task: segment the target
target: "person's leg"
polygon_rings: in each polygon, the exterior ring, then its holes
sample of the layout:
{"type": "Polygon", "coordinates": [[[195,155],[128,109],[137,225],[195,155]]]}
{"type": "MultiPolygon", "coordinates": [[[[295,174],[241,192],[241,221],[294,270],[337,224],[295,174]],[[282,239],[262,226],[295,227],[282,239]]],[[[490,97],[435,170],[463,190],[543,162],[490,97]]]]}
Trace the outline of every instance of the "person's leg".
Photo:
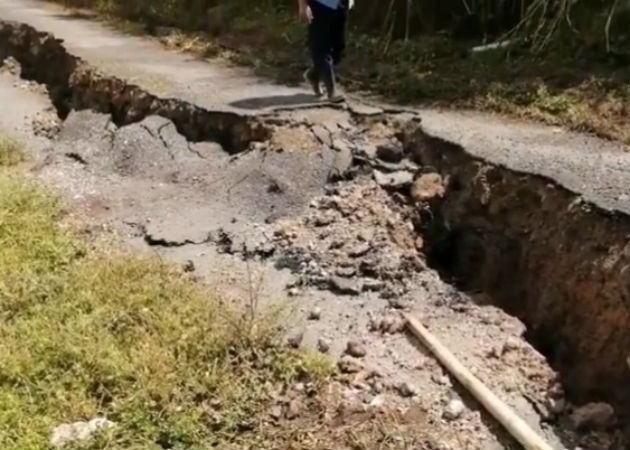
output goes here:
{"type": "Polygon", "coordinates": [[[309,42],[314,69],[319,84],[320,80],[324,85],[329,95],[334,95],[335,91],[335,79],[333,67],[331,31],[335,13],[335,10],[327,7],[314,0],[310,0],[309,4],[312,14],[312,19],[309,28],[309,42]]]}
{"type": "Polygon", "coordinates": [[[344,56],[346,45],[346,33],[347,13],[348,9],[345,3],[336,11],[332,29],[332,54],[334,66],[338,66],[344,56]]]}
{"type": "Polygon", "coordinates": [[[315,96],[320,97],[322,94],[322,90],[321,92],[319,77],[317,72],[313,65],[304,71],[303,78],[311,87],[315,96]]]}

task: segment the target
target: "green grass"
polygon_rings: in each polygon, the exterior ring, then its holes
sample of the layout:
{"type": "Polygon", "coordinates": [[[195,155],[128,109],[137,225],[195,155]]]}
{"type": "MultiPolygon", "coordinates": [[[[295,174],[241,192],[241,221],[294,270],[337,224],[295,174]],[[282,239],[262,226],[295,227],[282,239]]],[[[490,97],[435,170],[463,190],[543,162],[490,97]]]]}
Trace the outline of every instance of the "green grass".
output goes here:
{"type": "Polygon", "coordinates": [[[52,428],[62,423],[89,419],[101,415],[117,423],[115,428],[76,448],[104,449],[245,447],[264,438],[260,425],[271,391],[300,377],[324,377],[330,374],[330,366],[317,357],[296,355],[279,347],[270,322],[261,319],[256,325],[228,310],[217,299],[172,268],[156,260],[100,251],[78,240],[57,224],[61,213],[59,201],[14,176],[4,173],[0,175],[0,362],[0,449],[47,448],[52,428]]]}
{"type": "Polygon", "coordinates": [[[18,141],[14,139],[0,136],[0,167],[13,166],[18,164],[24,160],[24,153],[22,144],[18,141]]]}

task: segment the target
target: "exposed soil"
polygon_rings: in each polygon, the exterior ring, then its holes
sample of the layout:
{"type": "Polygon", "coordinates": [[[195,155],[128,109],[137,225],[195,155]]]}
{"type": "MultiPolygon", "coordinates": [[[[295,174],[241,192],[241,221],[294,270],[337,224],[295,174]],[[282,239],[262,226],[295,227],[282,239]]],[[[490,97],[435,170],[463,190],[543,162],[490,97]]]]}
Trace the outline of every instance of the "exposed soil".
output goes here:
{"type": "MultiPolygon", "coordinates": [[[[28,26],[0,23],[0,59],[14,58],[13,72],[38,83],[28,95],[42,96],[43,86],[55,109],[33,111],[26,119],[49,143],[36,149],[33,176],[61,190],[72,214],[79,217],[87,234],[113,230],[132,245],[179,263],[254,313],[269,304],[287,303],[292,315],[287,321],[289,345],[316,349],[337,358],[343,377],[330,387],[342,390],[316,399],[324,404],[317,422],[320,435],[311,448],[338,445],[365,448],[335,439],[334,419],[373,417],[374,409],[405,416],[412,437],[381,441],[385,448],[519,448],[427,353],[404,335],[399,311],[416,313],[455,354],[557,448],[616,449],[628,446],[630,431],[626,425],[630,401],[627,357],[630,344],[628,215],[604,210],[549,180],[476,160],[462,148],[427,135],[418,117],[413,113],[379,112],[323,106],[283,111],[256,117],[203,109],[176,99],[166,100],[97,71],[68,53],[59,41],[28,26]],[[588,402],[606,402],[614,407],[615,416],[594,421],[580,406],[588,402]],[[345,414],[325,413],[343,404],[345,414]]],[[[299,405],[289,414],[291,398],[280,399],[271,412],[297,424],[316,419],[307,412],[308,396],[297,395],[299,405]]],[[[15,82],[15,75],[2,74],[2,82],[15,82]]]]}
{"type": "Polygon", "coordinates": [[[506,171],[466,156],[461,148],[428,136],[421,131],[408,139],[408,150],[413,160],[424,166],[432,166],[451,180],[444,199],[435,211],[442,226],[433,231],[434,237],[428,239],[430,260],[462,289],[490,294],[488,299],[524,321],[528,329],[527,336],[562,374],[566,389],[577,401],[584,402],[602,397],[627,413],[626,405],[630,399],[630,387],[627,382],[628,328],[630,321],[629,287],[627,282],[629,257],[627,216],[602,210],[542,178],[506,171]]]}

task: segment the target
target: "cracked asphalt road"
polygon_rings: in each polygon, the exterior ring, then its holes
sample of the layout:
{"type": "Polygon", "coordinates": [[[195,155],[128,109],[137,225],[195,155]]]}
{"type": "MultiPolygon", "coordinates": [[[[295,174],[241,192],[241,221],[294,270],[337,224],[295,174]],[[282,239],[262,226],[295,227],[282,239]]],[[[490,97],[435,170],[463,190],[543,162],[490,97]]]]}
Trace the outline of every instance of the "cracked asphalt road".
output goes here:
{"type": "MultiPolygon", "coordinates": [[[[23,136],[33,147],[36,163],[31,175],[60,189],[73,213],[81,216],[89,230],[112,229],[137,248],[194,268],[201,278],[235,301],[247,298],[253,279],[260,279],[262,305],[287,300],[286,285],[293,282],[292,273],[263,261],[243,260],[243,246],[254,248],[268,241],[268,224],[283,216],[301,219],[312,198],[322,195],[334,164],[347,165],[331,147],[343,148],[349,140],[368,143],[379,123],[367,123],[357,111],[378,112],[378,108],[353,99],[348,110],[326,107],[308,108],[310,99],[304,90],[274,85],[216,61],[204,62],[165,50],[153,39],[123,36],[98,23],[69,17],[62,10],[36,1],[0,0],[0,17],[17,20],[57,34],[72,53],[107,72],[137,84],[160,97],[180,99],[205,108],[257,115],[277,107],[284,110],[266,150],[257,147],[231,157],[217,142],[190,143],[178,132],[170,121],[153,115],[119,129],[107,115],[87,111],[71,112],[56,139],[50,142],[33,135],[30,123],[37,114],[51,112],[47,98],[7,76],[0,78],[0,129],[23,136]],[[225,230],[233,242],[217,244],[225,230]]],[[[543,175],[603,208],[629,212],[627,190],[630,183],[630,154],[622,145],[535,124],[524,124],[489,115],[419,109],[425,133],[460,146],[477,158],[519,171],[543,175]]],[[[448,300],[461,295],[441,280],[433,270],[423,270],[410,292],[416,306],[461,358],[487,375],[489,383],[559,448],[563,447],[556,430],[541,424],[540,414],[528,399],[541,393],[528,391],[529,397],[511,394],[515,386],[527,383],[527,373],[519,373],[520,367],[530,365],[551,378],[553,373],[539,353],[523,340],[524,325],[494,307],[471,305],[463,321],[461,311],[448,307],[448,300]],[[495,373],[484,365],[487,347],[512,336],[522,341],[524,355],[503,373],[495,373]],[[489,315],[498,327],[488,326],[489,315]]],[[[304,344],[313,348],[321,336],[331,341],[331,355],[341,354],[348,336],[358,336],[370,349],[366,362],[379,365],[390,379],[418,382],[427,389],[424,399],[436,420],[440,420],[441,408],[453,389],[437,366],[419,370],[420,363],[401,355],[417,355],[415,346],[399,335],[377,337],[365,331],[372,317],[390,309],[391,305],[375,293],[364,292],[356,302],[323,290],[303,289],[292,301],[291,325],[304,331],[304,344]],[[326,320],[304,324],[312,306],[321,304],[326,320]]],[[[477,415],[471,415],[459,432],[478,440],[481,448],[514,448],[512,442],[477,415]]]]}
{"type": "MultiPolygon", "coordinates": [[[[188,55],[166,51],[156,39],[122,35],[102,24],[73,16],[59,7],[36,0],[0,0],[0,16],[4,20],[18,21],[52,33],[63,40],[68,50],[93,65],[137,85],[158,96],[178,98],[208,109],[226,110],[255,115],[278,108],[304,107],[312,104],[312,98],[305,89],[280,86],[252,76],[246,69],[231,67],[219,61],[201,61],[188,55]]],[[[519,171],[541,175],[576,193],[581,194],[585,200],[605,209],[630,213],[630,146],[539,124],[525,123],[487,114],[468,112],[419,109],[419,113],[429,134],[460,145],[469,153],[483,160],[519,171]]],[[[364,102],[357,100],[351,102],[351,108],[366,109],[364,102]]]]}

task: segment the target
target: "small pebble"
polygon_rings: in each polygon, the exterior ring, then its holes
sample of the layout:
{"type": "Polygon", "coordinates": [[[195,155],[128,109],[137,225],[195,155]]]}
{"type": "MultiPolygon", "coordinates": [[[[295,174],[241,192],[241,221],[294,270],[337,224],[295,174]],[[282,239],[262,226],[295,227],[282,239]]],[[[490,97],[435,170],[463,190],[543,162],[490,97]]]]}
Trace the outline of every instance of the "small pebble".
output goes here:
{"type": "Polygon", "coordinates": [[[511,336],[509,337],[508,337],[504,343],[502,350],[502,354],[505,354],[511,351],[515,351],[521,347],[521,343],[519,339],[515,337],[511,336]]]}
{"type": "Polygon", "coordinates": [[[450,379],[445,375],[440,375],[434,374],[430,377],[432,381],[439,385],[445,386],[449,386],[450,384],[450,379]]]}
{"type": "Polygon", "coordinates": [[[319,338],[317,343],[317,347],[318,351],[322,353],[326,353],[328,352],[330,348],[330,344],[327,340],[323,338],[319,338]]]}
{"type": "Polygon", "coordinates": [[[303,338],[303,332],[298,332],[291,336],[287,339],[287,342],[290,347],[295,349],[299,348],[302,342],[303,338]]]}
{"type": "Polygon", "coordinates": [[[347,374],[351,374],[360,372],[364,368],[360,361],[354,359],[348,356],[343,356],[338,362],[338,367],[341,373],[347,374]]]}
{"type": "Polygon", "coordinates": [[[346,349],[346,353],[354,357],[361,358],[363,357],[368,353],[364,345],[358,341],[350,340],[347,344],[346,349]]]}
{"type": "Polygon", "coordinates": [[[315,307],[309,312],[308,319],[313,321],[320,320],[321,316],[321,308],[317,307],[315,307]]]}
{"type": "Polygon", "coordinates": [[[375,395],[369,403],[370,406],[376,408],[380,408],[384,405],[385,401],[385,399],[383,395],[375,395]]]}
{"type": "Polygon", "coordinates": [[[458,399],[452,399],[448,404],[444,411],[443,415],[445,419],[450,420],[449,421],[458,419],[464,411],[465,407],[462,401],[458,399]]]}
{"type": "Polygon", "coordinates": [[[418,389],[413,385],[409,383],[405,382],[399,382],[395,387],[398,392],[401,396],[406,398],[411,397],[412,397],[418,394],[418,389]]]}

